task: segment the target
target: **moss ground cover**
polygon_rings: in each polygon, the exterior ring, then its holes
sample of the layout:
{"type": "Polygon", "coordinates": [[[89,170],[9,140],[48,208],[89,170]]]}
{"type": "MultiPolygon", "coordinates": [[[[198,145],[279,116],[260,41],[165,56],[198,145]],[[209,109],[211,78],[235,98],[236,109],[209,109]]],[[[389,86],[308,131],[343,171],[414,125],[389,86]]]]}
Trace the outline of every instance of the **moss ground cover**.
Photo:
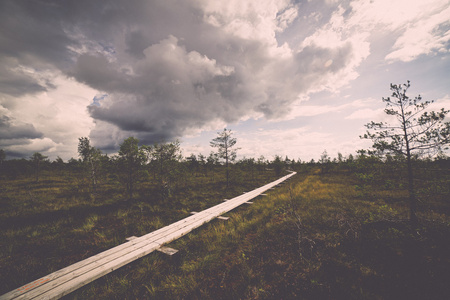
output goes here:
{"type": "Polygon", "coordinates": [[[42,172],[40,181],[36,182],[31,176],[24,176],[10,179],[5,176],[0,177],[0,227],[0,265],[2,270],[0,274],[0,295],[6,292],[73,263],[125,242],[125,238],[133,235],[140,236],[172,223],[189,215],[190,211],[200,211],[221,202],[225,198],[230,198],[276,179],[275,174],[264,172],[253,177],[246,176],[239,182],[233,181],[231,186],[225,190],[225,179],[224,170],[219,169],[209,176],[199,173],[187,179],[173,190],[169,197],[162,198],[157,184],[150,180],[142,180],[137,188],[133,199],[128,200],[120,183],[113,177],[103,181],[96,194],[89,190],[89,182],[83,179],[83,173],[71,172],[42,172]]]}
{"type": "MultiPolygon", "coordinates": [[[[388,175],[379,176],[338,167],[325,173],[311,166],[303,169],[288,183],[255,200],[253,205],[242,206],[228,213],[229,221],[216,220],[167,245],[181,251],[173,258],[156,252],[134,262],[68,295],[66,299],[440,299],[449,294],[450,262],[450,240],[449,193],[443,185],[448,175],[440,176],[431,184],[423,184],[418,190],[423,194],[419,226],[412,228],[407,220],[407,190],[388,175]]],[[[31,185],[25,181],[16,180],[3,187],[2,204],[8,209],[2,213],[1,249],[2,281],[2,293],[62,267],[124,242],[124,237],[144,234],[188,215],[190,211],[198,211],[271,180],[276,176],[267,173],[255,180],[236,182],[231,190],[225,191],[217,173],[215,181],[206,181],[199,176],[179,189],[169,199],[162,201],[149,197],[154,188],[150,183],[141,184],[133,201],[125,201],[112,181],[107,196],[90,195],[82,190],[72,194],[67,192],[71,185],[70,178],[31,185]],[[29,186],[33,199],[26,190],[18,190],[16,185],[29,186]],[[27,224],[24,215],[30,219],[27,224]]]]}

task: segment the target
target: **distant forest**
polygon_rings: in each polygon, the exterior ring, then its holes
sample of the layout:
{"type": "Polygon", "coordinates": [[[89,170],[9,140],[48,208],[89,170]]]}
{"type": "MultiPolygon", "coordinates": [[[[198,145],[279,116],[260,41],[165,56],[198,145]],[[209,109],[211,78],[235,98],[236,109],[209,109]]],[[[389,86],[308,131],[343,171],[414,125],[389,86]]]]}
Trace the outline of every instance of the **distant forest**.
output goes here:
{"type": "MultiPolygon", "coordinates": [[[[287,170],[306,172],[316,168],[322,173],[350,172],[360,179],[362,187],[366,183],[376,183],[391,188],[407,188],[407,179],[406,158],[401,155],[381,155],[378,151],[358,150],[356,155],[343,156],[340,152],[333,159],[325,149],[318,160],[302,161],[276,155],[270,160],[264,157],[236,159],[235,150],[228,149],[229,153],[211,151],[210,156],[191,154],[183,158],[179,141],[168,143],[157,143],[151,146],[139,145],[139,140],[133,137],[124,140],[117,155],[110,156],[91,146],[88,137],[79,138],[78,159],[72,158],[66,162],[59,157],[52,161],[40,153],[35,153],[28,159],[7,159],[5,152],[1,149],[0,180],[22,180],[26,179],[37,182],[69,173],[78,189],[90,194],[95,194],[105,190],[113,184],[122,186],[124,194],[129,199],[133,198],[133,193],[141,184],[150,183],[156,186],[163,197],[169,197],[170,193],[178,188],[187,186],[193,177],[200,179],[207,183],[219,182],[227,169],[230,173],[230,185],[241,180],[240,176],[244,174],[252,179],[257,175],[268,174],[275,177],[280,176],[287,170]],[[230,156],[226,166],[225,157],[231,153],[234,157],[230,156]]],[[[450,157],[441,151],[437,156],[422,158],[418,156],[411,157],[415,172],[415,179],[420,187],[426,180],[434,183],[427,188],[437,187],[444,189],[449,187],[448,182],[441,182],[439,174],[448,174],[450,170],[450,157]]]]}

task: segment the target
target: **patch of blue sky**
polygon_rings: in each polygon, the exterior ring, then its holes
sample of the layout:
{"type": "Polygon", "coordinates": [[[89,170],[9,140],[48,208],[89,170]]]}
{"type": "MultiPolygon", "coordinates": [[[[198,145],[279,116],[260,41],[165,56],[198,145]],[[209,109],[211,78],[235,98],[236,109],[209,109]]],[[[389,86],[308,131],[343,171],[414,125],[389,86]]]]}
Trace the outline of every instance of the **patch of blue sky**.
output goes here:
{"type": "Polygon", "coordinates": [[[99,107],[101,106],[100,101],[104,99],[109,95],[107,94],[97,94],[93,99],[93,101],[91,105],[99,107]]]}

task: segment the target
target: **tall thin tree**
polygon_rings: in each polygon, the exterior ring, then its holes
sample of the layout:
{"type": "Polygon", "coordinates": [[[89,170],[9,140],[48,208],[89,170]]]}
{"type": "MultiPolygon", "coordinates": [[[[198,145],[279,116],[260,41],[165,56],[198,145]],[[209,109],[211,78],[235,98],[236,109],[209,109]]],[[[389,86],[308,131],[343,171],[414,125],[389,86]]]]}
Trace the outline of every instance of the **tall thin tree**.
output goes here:
{"type": "Polygon", "coordinates": [[[98,149],[92,146],[91,146],[89,138],[85,137],[79,138],[78,151],[79,155],[82,159],[84,163],[88,164],[90,168],[90,176],[93,188],[94,193],[96,192],[98,180],[98,172],[100,167],[102,152],[98,149]]]}
{"type": "Polygon", "coordinates": [[[48,157],[41,154],[42,153],[36,152],[31,156],[31,159],[33,162],[35,166],[35,170],[36,182],[40,181],[39,180],[40,170],[42,164],[48,157]]]}
{"type": "Polygon", "coordinates": [[[217,132],[218,136],[210,142],[211,147],[218,148],[219,157],[225,159],[226,173],[226,186],[229,187],[229,162],[234,161],[236,157],[237,152],[238,148],[233,148],[237,141],[235,137],[233,139],[231,130],[227,130],[226,128],[221,132],[217,132]]]}
{"type": "Polygon", "coordinates": [[[423,101],[420,95],[412,99],[405,94],[410,86],[410,80],[405,84],[391,84],[390,87],[392,93],[391,97],[382,98],[382,102],[386,103],[385,113],[390,116],[394,117],[395,123],[392,125],[385,122],[371,122],[365,125],[368,129],[366,133],[360,138],[371,139],[373,142],[373,148],[382,152],[394,153],[405,158],[407,167],[410,211],[410,220],[413,225],[416,225],[418,221],[416,213],[416,198],[414,184],[414,177],[412,161],[413,155],[434,154],[450,143],[450,122],[443,122],[449,110],[442,108],[439,112],[430,111],[426,108],[434,101],[423,101]]]}

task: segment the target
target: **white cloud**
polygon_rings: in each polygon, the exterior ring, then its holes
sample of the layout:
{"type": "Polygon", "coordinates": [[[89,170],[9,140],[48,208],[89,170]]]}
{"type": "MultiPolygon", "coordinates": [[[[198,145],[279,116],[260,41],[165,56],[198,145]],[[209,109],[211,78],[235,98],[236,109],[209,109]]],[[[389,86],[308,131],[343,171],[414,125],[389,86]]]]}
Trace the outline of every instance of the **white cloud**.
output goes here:
{"type": "Polygon", "coordinates": [[[349,9],[343,3],[333,12],[329,21],[302,42],[300,49],[313,45],[331,49],[349,45],[351,49],[351,56],[345,67],[334,74],[330,74],[317,84],[316,89],[310,89],[311,93],[325,88],[335,92],[359,76],[358,66],[370,55],[370,42],[374,36],[397,36],[393,47],[386,56],[387,60],[392,61],[399,60],[410,61],[422,54],[449,53],[450,29],[450,3],[445,0],[420,1],[398,0],[377,0],[371,1],[359,0],[349,2],[349,9]]]}
{"type": "Polygon", "coordinates": [[[212,25],[223,28],[226,32],[245,39],[265,40],[268,44],[276,45],[275,32],[284,30],[297,16],[297,9],[291,5],[289,0],[272,0],[252,1],[231,0],[227,1],[213,1],[199,2],[205,13],[205,20],[212,25]]]}
{"type": "Polygon", "coordinates": [[[403,0],[376,0],[372,1],[359,0],[350,2],[352,12],[346,23],[348,27],[353,27],[366,32],[385,32],[400,33],[391,51],[385,58],[392,61],[399,60],[410,61],[422,54],[430,54],[444,51],[448,52],[448,44],[450,40],[450,31],[449,27],[450,11],[450,3],[446,0],[415,1],[403,0]]]}
{"type": "MultiPolygon", "coordinates": [[[[35,152],[41,152],[53,159],[58,155],[65,159],[77,156],[77,150],[78,138],[84,136],[88,136],[93,124],[92,118],[88,115],[86,106],[90,104],[97,91],[96,91],[61,74],[53,73],[52,84],[56,87],[52,90],[31,95],[26,95],[11,100],[9,97],[5,96],[0,100],[0,107],[5,104],[8,108],[7,113],[12,116],[17,124],[25,123],[34,125],[35,130],[43,134],[43,137],[30,137],[23,140],[16,146],[13,145],[7,146],[7,140],[0,140],[0,146],[5,145],[5,150],[20,154],[25,154],[35,152]]],[[[7,112],[4,106],[2,114],[7,112]]]]}
{"type": "Polygon", "coordinates": [[[241,156],[252,157],[258,157],[262,155],[268,159],[272,159],[274,154],[285,156],[287,155],[291,158],[308,157],[316,151],[317,146],[323,146],[325,140],[329,140],[332,136],[330,133],[314,132],[312,128],[306,127],[298,127],[300,128],[286,129],[273,129],[249,132],[244,133],[237,135],[239,144],[241,156]],[[289,144],[285,142],[289,140],[289,144]]]}
{"type": "MultiPolygon", "coordinates": [[[[345,16],[345,9],[340,5],[337,10],[332,15],[328,23],[308,37],[303,41],[300,47],[302,50],[306,47],[315,45],[322,48],[335,49],[346,47],[350,49],[350,56],[346,62],[345,67],[336,72],[329,74],[320,81],[315,88],[310,90],[310,92],[316,92],[325,89],[335,92],[359,76],[357,69],[361,62],[369,56],[370,52],[370,45],[367,39],[370,33],[358,30],[352,26],[349,26],[345,16]]],[[[329,67],[333,66],[334,61],[330,59],[325,62],[325,66],[329,67]]]]}
{"type": "Polygon", "coordinates": [[[442,0],[419,1],[401,0],[376,0],[370,1],[358,0],[350,1],[350,6],[352,10],[352,14],[347,23],[351,26],[358,26],[363,29],[367,30],[376,29],[380,26],[385,26],[384,29],[391,30],[396,30],[402,27],[406,24],[412,21],[420,19],[427,16],[427,12],[436,10],[436,7],[440,7],[448,1],[442,0]]]}
{"type": "Polygon", "coordinates": [[[283,120],[291,120],[300,117],[310,117],[317,116],[329,113],[338,113],[349,110],[349,109],[365,107],[372,104],[374,100],[370,98],[368,99],[351,101],[340,105],[307,105],[303,102],[299,102],[292,105],[292,109],[289,113],[283,120]]]}
{"type": "Polygon", "coordinates": [[[288,118],[289,119],[293,119],[299,117],[309,117],[316,116],[332,112],[337,112],[346,107],[348,107],[348,105],[335,106],[331,105],[294,105],[291,112],[289,113],[288,118]]]}
{"type": "Polygon", "coordinates": [[[358,119],[373,119],[379,116],[380,114],[380,110],[378,109],[371,109],[365,108],[367,109],[362,109],[355,111],[346,117],[345,119],[353,120],[358,119]]]}
{"type": "Polygon", "coordinates": [[[238,138],[238,146],[242,148],[239,152],[239,156],[254,157],[256,158],[262,155],[271,160],[275,154],[282,156],[287,156],[291,159],[295,159],[310,160],[311,158],[318,159],[325,149],[331,157],[336,157],[338,152],[347,155],[362,147],[367,143],[361,140],[356,136],[342,140],[345,135],[338,135],[334,133],[320,131],[316,128],[308,126],[298,128],[261,130],[242,133],[235,136],[238,138]]]}
{"type": "Polygon", "coordinates": [[[56,151],[57,144],[49,138],[45,138],[41,139],[34,139],[30,140],[27,144],[19,144],[11,145],[10,147],[6,147],[5,150],[13,153],[16,155],[21,155],[25,156],[31,153],[39,152],[47,156],[52,153],[56,151]]]}
{"type": "Polygon", "coordinates": [[[423,54],[442,53],[449,53],[450,31],[450,5],[445,9],[438,13],[428,15],[422,19],[412,22],[406,26],[406,30],[404,32],[396,41],[393,47],[393,51],[386,56],[386,59],[391,60],[395,60],[410,61],[423,54]]]}

